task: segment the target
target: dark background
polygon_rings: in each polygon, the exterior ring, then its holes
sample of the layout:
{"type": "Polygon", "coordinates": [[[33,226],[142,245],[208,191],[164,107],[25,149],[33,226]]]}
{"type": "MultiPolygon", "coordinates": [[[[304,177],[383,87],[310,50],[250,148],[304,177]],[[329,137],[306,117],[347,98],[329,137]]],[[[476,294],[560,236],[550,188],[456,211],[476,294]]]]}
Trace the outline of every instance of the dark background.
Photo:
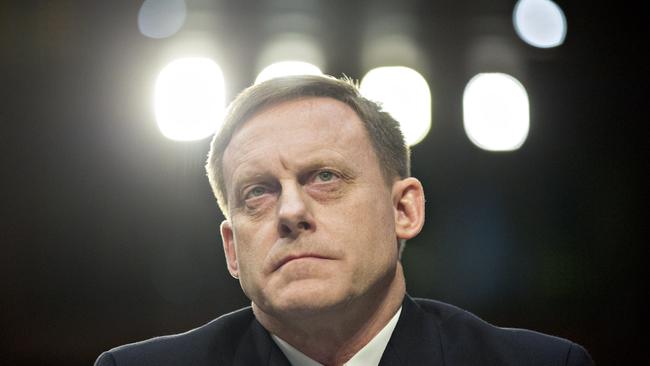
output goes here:
{"type": "Polygon", "coordinates": [[[227,273],[217,229],[221,219],[202,168],[209,140],[185,143],[168,140],[159,133],[152,111],[153,84],[160,69],[176,56],[167,46],[200,31],[212,38],[220,51],[210,54],[224,69],[228,100],[255,79],[254,60],[268,33],[267,19],[293,10],[316,18],[314,32],[327,54],[327,73],[361,78],[364,74],[359,53],[370,17],[395,14],[405,17],[424,58],[420,72],[427,78],[433,93],[433,124],[430,134],[413,149],[413,174],[422,180],[427,194],[427,223],[421,236],[409,242],[403,259],[410,295],[434,298],[461,306],[500,326],[529,328],[571,339],[587,347],[598,364],[628,364],[646,360],[647,337],[641,328],[647,250],[643,243],[642,216],[647,190],[640,174],[647,169],[647,65],[648,31],[632,2],[559,2],[568,20],[568,35],[562,47],[544,50],[525,45],[512,30],[511,16],[514,1],[282,1],[188,1],[188,22],[179,33],[167,39],[151,39],[140,34],[136,21],[141,1],[0,1],[0,166],[2,170],[0,197],[1,363],[9,365],[89,365],[101,351],[128,342],[189,329],[248,303],[236,283],[227,273]],[[468,80],[478,71],[508,71],[525,85],[531,102],[531,130],[525,145],[513,153],[492,153],[478,149],[466,138],[462,125],[462,92],[468,80]],[[519,60],[516,68],[477,69],[470,50],[472,43],[485,34],[498,37],[512,46],[519,60]]]}

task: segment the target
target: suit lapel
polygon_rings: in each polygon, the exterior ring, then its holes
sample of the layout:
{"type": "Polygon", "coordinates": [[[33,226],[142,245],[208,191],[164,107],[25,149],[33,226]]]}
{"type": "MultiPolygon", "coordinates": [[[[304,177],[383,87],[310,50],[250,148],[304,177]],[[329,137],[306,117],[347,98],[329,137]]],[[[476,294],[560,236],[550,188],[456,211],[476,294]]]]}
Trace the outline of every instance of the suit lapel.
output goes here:
{"type": "Polygon", "coordinates": [[[402,305],[402,310],[400,317],[380,362],[380,366],[415,365],[423,365],[440,366],[444,365],[441,342],[439,327],[437,322],[426,314],[413,299],[406,295],[402,305]]]}
{"type": "Polygon", "coordinates": [[[247,332],[242,338],[235,355],[233,365],[236,366],[247,366],[254,365],[267,366],[292,366],[282,352],[273,341],[268,333],[256,319],[253,319],[247,332]]]}

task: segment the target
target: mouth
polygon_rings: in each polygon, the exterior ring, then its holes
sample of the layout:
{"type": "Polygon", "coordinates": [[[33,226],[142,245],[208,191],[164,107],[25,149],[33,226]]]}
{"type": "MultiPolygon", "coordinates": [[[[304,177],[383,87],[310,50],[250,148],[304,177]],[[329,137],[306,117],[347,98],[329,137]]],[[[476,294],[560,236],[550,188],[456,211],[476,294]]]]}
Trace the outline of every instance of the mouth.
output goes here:
{"type": "Polygon", "coordinates": [[[331,258],[316,254],[301,254],[299,255],[290,255],[285,257],[280,261],[278,263],[275,267],[275,270],[277,270],[284,266],[286,264],[292,261],[303,259],[331,259],[331,258]]]}

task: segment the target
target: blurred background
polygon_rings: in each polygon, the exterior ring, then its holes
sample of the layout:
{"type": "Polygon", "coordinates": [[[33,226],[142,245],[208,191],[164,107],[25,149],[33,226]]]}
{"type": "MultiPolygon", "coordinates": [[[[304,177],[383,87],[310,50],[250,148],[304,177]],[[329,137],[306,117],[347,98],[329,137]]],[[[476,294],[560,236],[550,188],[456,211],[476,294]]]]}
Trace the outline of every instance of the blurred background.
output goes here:
{"type": "Polygon", "coordinates": [[[528,328],[568,338],[585,346],[599,365],[642,363],[648,338],[641,329],[647,252],[641,215],[647,185],[640,174],[647,169],[646,97],[647,85],[647,26],[641,24],[641,11],[631,2],[602,4],[564,1],[350,1],[282,0],[256,1],[5,1],[0,1],[0,165],[2,169],[0,216],[0,320],[0,355],[5,365],[89,365],[104,350],[129,342],[187,330],[249,303],[226,270],[217,227],[223,218],[213,198],[203,168],[211,133],[217,128],[221,107],[257,78],[263,67],[278,61],[304,61],[328,74],[364,80],[368,94],[377,90],[373,85],[390,85],[389,90],[422,90],[401,103],[419,101],[413,144],[413,175],[421,179],[427,194],[427,222],[421,235],[408,243],[403,259],[410,295],[433,298],[460,306],[499,326],[528,328]],[[497,82],[477,91],[470,87],[478,76],[499,76],[497,82]],[[196,84],[182,84],[197,79],[211,103],[201,106],[196,84]],[[387,74],[371,81],[369,71],[388,65],[387,74]],[[195,110],[205,111],[205,117],[189,116],[195,110]],[[399,83],[413,79],[417,89],[399,83]],[[199,128],[183,135],[188,125],[199,128]],[[179,69],[177,60],[191,61],[179,69]]]}

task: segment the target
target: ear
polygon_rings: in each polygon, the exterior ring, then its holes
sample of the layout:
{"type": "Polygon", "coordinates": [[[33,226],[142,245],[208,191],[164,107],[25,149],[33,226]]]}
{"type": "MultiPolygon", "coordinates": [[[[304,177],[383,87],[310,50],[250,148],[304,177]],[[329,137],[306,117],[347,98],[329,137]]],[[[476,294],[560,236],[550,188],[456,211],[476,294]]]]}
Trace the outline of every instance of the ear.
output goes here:
{"type": "Polygon", "coordinates": [[[393,205],[395,216],[395,222],[396,238],[407,240],[416,236],[421,230],[423,226],[425,217],[424,208],[424,192],[420,181],[413,177],[409,177],[404,179],[396,181],[393,185],[392,191],[393,205]]]}
{"type": "Polygon", "coordinates": [[[232,277],[239,278],[238,266],[237,257],[234,240],[233,232],[231,224],[228,220],[224,220],[221,224],[220,229],[224,250],[228,270],[232,277]]]}

